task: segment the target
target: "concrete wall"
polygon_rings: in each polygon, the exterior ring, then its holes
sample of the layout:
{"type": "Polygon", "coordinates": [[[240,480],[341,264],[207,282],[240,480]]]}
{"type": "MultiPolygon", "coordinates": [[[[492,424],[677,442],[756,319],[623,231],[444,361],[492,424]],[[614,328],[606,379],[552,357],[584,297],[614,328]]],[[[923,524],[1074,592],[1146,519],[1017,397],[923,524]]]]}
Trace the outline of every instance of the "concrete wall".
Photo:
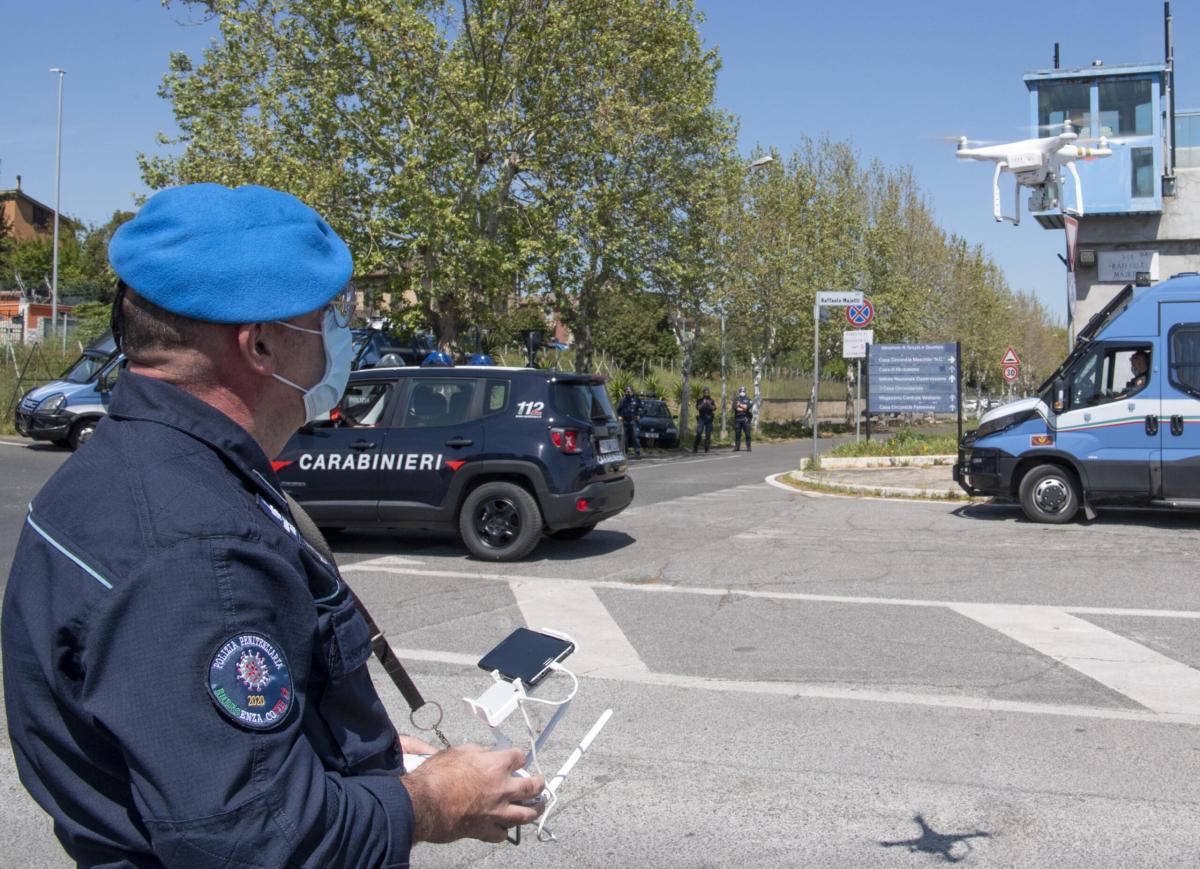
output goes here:
{"type": "MultiPolygon", "coordinates": [[[[1159,252],[1157,280],[1162,280],[1183,271],[1200,271],[1200,168],[1194,169],[1176,169],[1176,196],[1164,198],[1164,212],[1160,215],[1086,215],[1080,220],[1078,248],[1098,251],[1137,250],[1155,250],[1159,252]]],[[[1076,281],[1076,329],[1080,328],[1123,287],[1124,283],[1100,283],[1098,266],[1077,266],[1076,281]]]]}

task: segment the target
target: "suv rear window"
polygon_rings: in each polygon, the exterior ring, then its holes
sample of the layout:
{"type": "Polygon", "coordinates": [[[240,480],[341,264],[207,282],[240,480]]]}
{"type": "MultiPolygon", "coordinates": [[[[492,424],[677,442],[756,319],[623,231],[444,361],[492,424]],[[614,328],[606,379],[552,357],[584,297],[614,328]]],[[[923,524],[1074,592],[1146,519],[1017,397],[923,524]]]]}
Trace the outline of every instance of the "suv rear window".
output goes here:
{"type": "Polygon", "coordinates": [[[615,417],[603,383],[558,383],[552,384],[552,400],[556,409],[575,418],[586,420],[608,420],[615,417]]]}

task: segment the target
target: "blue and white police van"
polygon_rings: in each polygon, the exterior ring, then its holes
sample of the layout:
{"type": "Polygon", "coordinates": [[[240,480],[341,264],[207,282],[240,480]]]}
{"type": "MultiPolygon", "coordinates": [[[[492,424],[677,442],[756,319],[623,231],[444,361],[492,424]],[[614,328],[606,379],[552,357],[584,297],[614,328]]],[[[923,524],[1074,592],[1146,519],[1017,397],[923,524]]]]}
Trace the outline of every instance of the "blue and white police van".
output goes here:
{"type": "Polygon", "coordinates": [[[111,333],[107,333],[87,347],[79,357],[58,380],[29,390],[18,403],[14,416],[15,427],[21,435],[37,440],[47,440],[75,450],[91,437],[99,420],[106,415],[110,394],[124,363],[124,356],[117,352],[111,333]]]}
{"type": "Polygon", "coordinates": [[[1074,350],[1032,397],[1006,404],[983,415],[978,428],[964,435],[953,477],[968,493],[1018,499],[1029,520],[1051,523],[1070,522],[1081,509],[1091,518],[1094,504],[1142,504],[1200,507],[1200,274],[1188,272],[1150,287],[1127,286],[1079,332],[1074,350]]]}

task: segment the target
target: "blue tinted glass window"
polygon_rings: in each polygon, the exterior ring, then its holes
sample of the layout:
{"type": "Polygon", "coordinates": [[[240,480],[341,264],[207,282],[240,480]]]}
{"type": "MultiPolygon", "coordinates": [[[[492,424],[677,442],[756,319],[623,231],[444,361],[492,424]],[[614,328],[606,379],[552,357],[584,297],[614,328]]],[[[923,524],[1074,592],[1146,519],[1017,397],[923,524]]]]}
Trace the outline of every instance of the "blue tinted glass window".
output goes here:
{"type": "Polygon", "coordinates": [[[1097,134],[1103,136],[1126,135],[1148,135],[1153,133],[1151,84],[1149,80],[1103,82],[1099,84],[1099,102],[1100,116],[1097,134]]]}
{"type": "Polygon", "coordinates": [[[1152,148],[1133,148],[1131,152],[1131,197],[1136,198],[1150,198],[1154,196],[1154,157],[1152,148]]]}

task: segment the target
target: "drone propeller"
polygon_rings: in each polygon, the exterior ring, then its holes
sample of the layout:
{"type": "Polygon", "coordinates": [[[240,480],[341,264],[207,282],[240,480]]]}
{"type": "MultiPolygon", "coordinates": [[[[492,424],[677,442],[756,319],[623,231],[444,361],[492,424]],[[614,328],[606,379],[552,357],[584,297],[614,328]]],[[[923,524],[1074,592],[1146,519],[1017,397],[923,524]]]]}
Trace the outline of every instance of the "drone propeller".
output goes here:
{"type": "Polygon", "coordinates": [[[1031,125],[1018,126],[1016,129],[1023,131],[1031,131],[1038,134],[1045,133],[1056,134],[1060,132],[1067,131],[1073,132],[1087,125],[1084,118],[1071,118],[1060,122],[1029,126],[1031,125]]]}
{"type": "Polygon", "coordinates": [[[961,144],[965,147],[983,146],[995,144],[1000,144],[999,140],[986,140],[972,139],[965,136],[957,136],[950,135],[946,136],[939,136],[933,137],[939,141],[961,144]]]}

